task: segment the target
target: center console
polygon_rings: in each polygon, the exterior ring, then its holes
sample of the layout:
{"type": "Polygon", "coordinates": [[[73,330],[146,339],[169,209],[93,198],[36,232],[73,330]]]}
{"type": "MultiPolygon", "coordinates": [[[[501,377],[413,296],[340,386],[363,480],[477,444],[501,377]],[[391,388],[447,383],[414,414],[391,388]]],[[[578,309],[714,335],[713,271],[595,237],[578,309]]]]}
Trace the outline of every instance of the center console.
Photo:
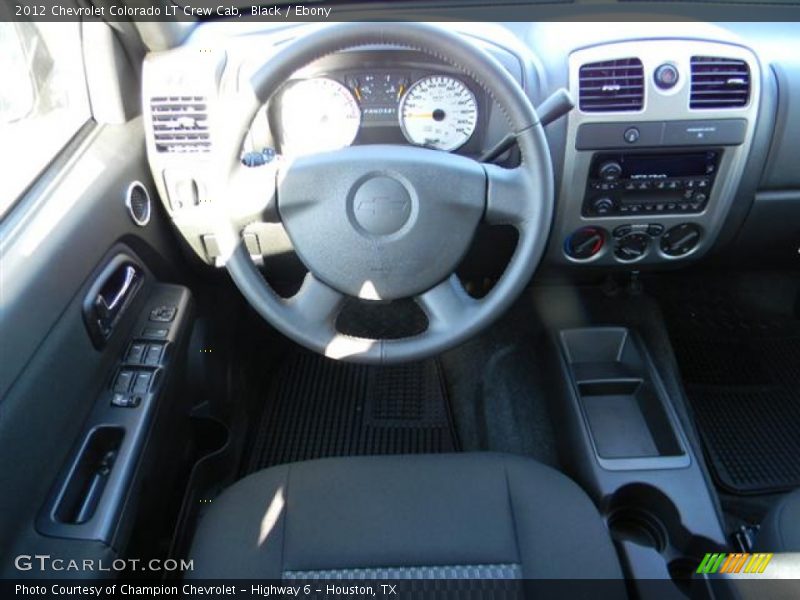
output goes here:
{"type": "MultiPolygon", "coordinates": [[[[726,540],[714,502],[693,449],[644,341],[630,328],[615,326],[590,326],[557,330],[555,335],[565,399],[557,408],[567,443],[564,453],[573,475],[597,502],[615,542],[627,576],[636,580],[635,586],[649,579],[663,581],[658,592],[674,591],[675,598],[690,593],[696,569],[705,553],[725,550],[726,540]]],[[[652,597],[640,589],[640,597],[652,597]]]]}
{"type": "Polygon", "coordinates": [[[564,166],[550,259],[561,264],[610,266],[668,263],[707,253],[719,233],[735,195],[750,150],[760,95],[760,67],[754,54],[742,46],[695,40],[649,40],[607,44],[574,51],[569,59],[569,86],[579,105],[569,116],[564,166]]]}

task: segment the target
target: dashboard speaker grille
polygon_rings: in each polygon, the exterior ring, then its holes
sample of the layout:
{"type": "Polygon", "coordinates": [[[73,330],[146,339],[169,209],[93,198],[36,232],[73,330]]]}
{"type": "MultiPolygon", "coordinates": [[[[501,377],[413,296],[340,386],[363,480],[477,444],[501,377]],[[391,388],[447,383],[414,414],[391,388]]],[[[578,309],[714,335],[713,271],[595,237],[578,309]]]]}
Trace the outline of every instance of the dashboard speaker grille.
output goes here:
{"type": "Polygon", "coordinates": [[[211,143],[208,125],[208,116],[207,99],[202,96],[160,96],[150,98],[150,105],[155,145],[158,152],[173,153],[198,152],[209,152],[211,143]]]}
{"type": "Polygon", "coordinates": [[[703,56],[693,56],[691,60],[691,88],[690,109],[713,109],[742,107],[747,105],[750,93],[750,69],[745,61],[737,59],[703,56]]]}
{"type": "Polygon", "coordinates": [[[643,109],[644,97],[644,81],[643,66],[641,60],[637,58],[626,58],[585,64],[580,67],[579,74],[579,106],[583,112],[637,111],[643,109]]]}

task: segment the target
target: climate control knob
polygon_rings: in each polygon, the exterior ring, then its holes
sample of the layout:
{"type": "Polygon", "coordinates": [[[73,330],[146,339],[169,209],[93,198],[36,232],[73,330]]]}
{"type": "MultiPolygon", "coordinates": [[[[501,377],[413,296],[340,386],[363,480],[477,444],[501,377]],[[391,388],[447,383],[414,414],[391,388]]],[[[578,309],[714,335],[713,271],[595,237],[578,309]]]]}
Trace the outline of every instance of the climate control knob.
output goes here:
{"type": "Polygon", "coordinates": [[[597,254],[602,248],[605,242],[605,230],[595,227],[585,227],[575,231],[569,236],[565,242],[564,249],[565,253],[570,257],[577,260],[588,260],[597,254]]]}
{"type": "Polygon", "coordinates": [[[662,236],[660,245],[663,253],[668,256],[677,257],[686,255],[696,247],[701,237],[701,228],[697,225],[690,223],[685,223],[676,226],[670,229],[662,236]]]}
{"type": "Polygon", "coordinates": [[[618,260],[625,262],[632,262],[642,257],[647,251],[651,240],[650,236],[645,233],[639,232],[635,232],[627,235],[617,240],[614,249],[614,254],[618,260]]]}

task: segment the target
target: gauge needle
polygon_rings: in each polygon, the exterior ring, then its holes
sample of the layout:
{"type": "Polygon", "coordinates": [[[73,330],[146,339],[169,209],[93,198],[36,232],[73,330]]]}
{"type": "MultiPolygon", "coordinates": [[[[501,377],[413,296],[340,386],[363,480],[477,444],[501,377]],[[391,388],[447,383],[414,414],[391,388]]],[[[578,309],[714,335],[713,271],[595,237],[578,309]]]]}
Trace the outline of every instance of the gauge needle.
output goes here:
{"type": "Polygon", "coordinates": [[[433,118],[433,113],[431,112],[427,112],[429,113],[409,113],[405,115],[403,115],[407,118],[433,118]]]}
{"type": "Polygon", "coordinates": [[[360,91],[358,87],[354,87],[354,91],[357,99],[360,101],[362,100],[362,96],[360,91]]]}

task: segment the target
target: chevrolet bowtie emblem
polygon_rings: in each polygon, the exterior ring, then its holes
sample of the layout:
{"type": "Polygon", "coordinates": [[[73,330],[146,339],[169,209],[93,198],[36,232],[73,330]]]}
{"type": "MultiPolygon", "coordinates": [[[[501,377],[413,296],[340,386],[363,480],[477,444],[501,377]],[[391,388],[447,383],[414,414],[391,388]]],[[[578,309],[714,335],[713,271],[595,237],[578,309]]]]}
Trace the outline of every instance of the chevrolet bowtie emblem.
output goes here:
{"type": "Polygon", "coordinates": [[[378,196],[367,199],[359,200],[356,210],[361,213],[368,213],[372,215],[376,214],[380,207],[384,207],[386,211],[397,213],[405,212],[409,201],[406,199],[393,199],[383,196],[378,196]]]}

